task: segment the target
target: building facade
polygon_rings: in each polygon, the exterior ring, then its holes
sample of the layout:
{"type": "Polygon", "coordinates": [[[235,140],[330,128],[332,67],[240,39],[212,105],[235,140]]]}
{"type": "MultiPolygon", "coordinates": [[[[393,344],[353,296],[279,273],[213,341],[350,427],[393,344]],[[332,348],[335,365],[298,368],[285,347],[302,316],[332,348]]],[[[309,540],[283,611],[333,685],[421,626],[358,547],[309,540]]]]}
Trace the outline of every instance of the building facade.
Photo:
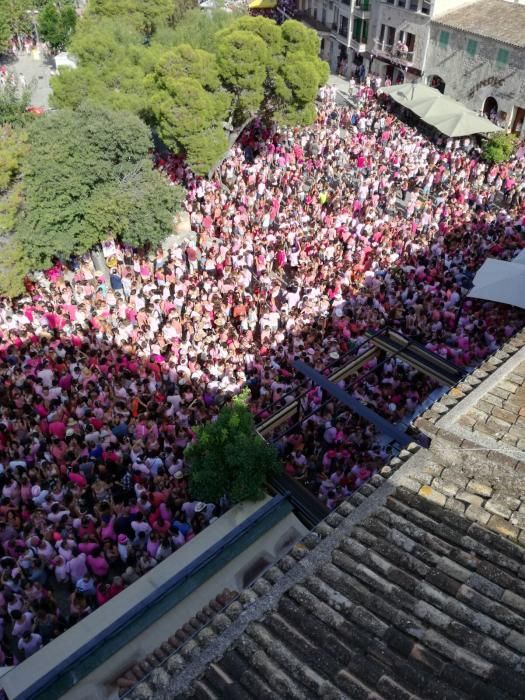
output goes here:
{"type": "Polygon", "coordinates": [[[363,65],[367,72],[371,70],[394,81],[401,79],[418,79],[422,73],[430,32],[430,21],[433,17],[474,1],[472,0],[298,0],[299,18],[317,31],[320,37],[322,57],[329,62],[332,72],[348,77],[363,65]]]}
{"type": "Polygon", "coordinates": [[[299,19],[316,30],[321,40],[321,55],[330,65],[332,72],[349,76],[353,69],[361,65],[367,52],[370,36],[370,25],[374,0],[298,0],[299,19]]]}
{"type": "Polygon", "coordinates": [[[318,32],[321,39],[321,55],[329,62],[332,72],[348,77],[360,70],[365,73],[372,72],[394,83],[408,81],[423,81],[456,99],[476,111],[483,112],[514,133],[525,136],[525,0],[298,0],[299,17],[318,32]]]}
{"type": "Polygon", "coordinates": [[[474,4],[457,11],[440,16],[431,22],[430,33],[425,65],[425,79],[428,84],[440,85],[445,93],[476,111],[481,112],[517,135],[525,137],[525,1],[513,3],[502,0],[480,0],[474,4]]]}

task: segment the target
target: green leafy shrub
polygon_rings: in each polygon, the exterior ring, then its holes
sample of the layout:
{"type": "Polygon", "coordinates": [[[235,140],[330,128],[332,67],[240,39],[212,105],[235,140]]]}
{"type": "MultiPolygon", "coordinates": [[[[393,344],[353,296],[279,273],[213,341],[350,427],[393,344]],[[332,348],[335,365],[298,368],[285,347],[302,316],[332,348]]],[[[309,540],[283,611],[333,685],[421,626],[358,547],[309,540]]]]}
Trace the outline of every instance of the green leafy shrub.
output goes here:
{"type": "Polygon", "coordinates": [[[190,489],[194,497],[207,502],[216,502],[226,494],[232,503],[248,500],[258,500],[265,495],[265,484],[270,477],[279,473],[281,469],[276,450],[256,433],[253,417],[246,406],[247,396],[244,394],[235,398],[221,410],[215,422],[209,422],[197,429],[197,440],[185,449],[185,458],[190,468],[190,489]]]}
{"type": "Polygon", "coordinates": [[[486,143],[483,149],[483,158],[491,163],[500,163],[508,161],[514,152],[517,141],[516,137],[512,134],[502,133],[495,133],[486,143]]]}

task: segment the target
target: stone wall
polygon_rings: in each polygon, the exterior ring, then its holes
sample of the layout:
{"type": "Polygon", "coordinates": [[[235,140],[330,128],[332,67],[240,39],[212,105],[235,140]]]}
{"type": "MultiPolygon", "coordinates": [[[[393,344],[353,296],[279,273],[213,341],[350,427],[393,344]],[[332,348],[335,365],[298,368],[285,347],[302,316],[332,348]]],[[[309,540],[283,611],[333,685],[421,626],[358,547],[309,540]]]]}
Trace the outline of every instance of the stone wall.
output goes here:
{"type": "Polygon", "coordinates": [[[425,76],[439,75],[446,83],[445,93],[476,111],[482,110],[487,97],[494,97],[498,104],[498,110],[507,114],[506,126],[512,126],[515,107],[525,108],[525,50],[487,38],[446,27],[436,24],[432,24],[425,66],[425,76]],[[508,65],[500,65],[497,61],[498,52],[500,48],[510,51],[508,65]],[[466,50],[469,38],[477,42],[476,53],[472,57],[466,50]],[[449,44],[444,48],[439,42],[441,30],[449,33],[449,44]]]}

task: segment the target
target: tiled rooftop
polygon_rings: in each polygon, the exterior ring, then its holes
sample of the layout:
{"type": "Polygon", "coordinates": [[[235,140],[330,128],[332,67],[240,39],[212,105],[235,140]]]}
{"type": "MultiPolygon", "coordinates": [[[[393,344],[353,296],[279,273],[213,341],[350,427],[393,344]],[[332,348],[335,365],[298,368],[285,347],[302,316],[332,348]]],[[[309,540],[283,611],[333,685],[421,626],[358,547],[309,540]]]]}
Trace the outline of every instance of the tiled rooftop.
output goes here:
{"type": "Polygon", "coordinates": [[[431,450],[421,457],[421,463],[405,470],[404,482],[408,487],[426,497],[514,540],[525,544],[525,349],[519,346],[525,339],[523,331],[519,336],[492,357],[446,397],[432,407],[416,424],[433,437],[431,450]],[[452,399],[455,391],[465,396],[459,401],[452,399]]]}
{"type": "Polygon", "coordinates": [[[211,622],[209,626],[171,656],[129,694],[132,700],[271,698],[384,700],[450,699],[525,700],[525,547],[525,453],[512,427],[521,425],[525,372],[525,335],[523,331],[423,415],[417,425],[433,439],[429,450],[412,445],[395,459],[378,475],[344,503],[211,622]],[[477,431],[476,423],[487,424],[492,418],[505,422],[505,431],[477,431]],[[489,395],[503,401],[499,406],[486,400],[489,395]],[[510,415],[494,414],[494,408],[508,411],[510,415]]]}
{"type": "Polygon", "coordinates": [[[449,512],[400,487],[387,503],[359,526],[333,550],[331,562],[292,587],[279,601],[275,610],[250,625],[229,650],[192,686],[187,698],[364,698],[517,698],[525,695],[525,668],[522,655],[525,651],[525,580],[525,549],[511,545],[458,515],[449,512]]]}
{"type": "Polygon", "coordinates": [[[478,401],[472,409],[459,419],[459,423],[473,433],[481,433],[491,436],[508,444],[517,447],[525,452],[525,360],[478,401]]]}
{"type": "Polygon", "coordinates": [[[519,47],[525,47],[525,5],[517,4],[500,0],[479,0],[474,3],[440,16],[433,19],[435,23],[470,33],[491,38],[501,42],[519,47]]]}

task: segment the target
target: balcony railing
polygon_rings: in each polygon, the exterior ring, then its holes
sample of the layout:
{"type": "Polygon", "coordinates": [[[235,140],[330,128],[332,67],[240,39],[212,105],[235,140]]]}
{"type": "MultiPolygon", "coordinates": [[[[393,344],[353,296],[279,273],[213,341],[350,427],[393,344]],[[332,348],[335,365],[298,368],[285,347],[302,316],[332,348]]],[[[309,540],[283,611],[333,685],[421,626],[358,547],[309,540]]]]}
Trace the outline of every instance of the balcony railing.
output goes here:
{"type": "Polygon", "coordinates": [[[360,38],[352,36],[351,39],[351,47],[355,49],[358,52],[362,52],[360,51],[366,50],[367,41],[366,38],[362,37],[360,38]]]}
{"type": "Polygon", "coordinates": [[[306,11],[296,12],[296,19],[306,24],[312,28],[317,32],[323,34],[329,34],[331,30],[331,23],[326,22],[326,23],[314,17],[306,11]]]}
{"type": "Polygon", "coordinates": [[[374,45],[376,54],[407,65],[411,65],[414,59],[415,51],[408,50],[408,48],[397,45],[392,45],[385,42],[381,42],[380,40],[375,40],[374,45]]]}

